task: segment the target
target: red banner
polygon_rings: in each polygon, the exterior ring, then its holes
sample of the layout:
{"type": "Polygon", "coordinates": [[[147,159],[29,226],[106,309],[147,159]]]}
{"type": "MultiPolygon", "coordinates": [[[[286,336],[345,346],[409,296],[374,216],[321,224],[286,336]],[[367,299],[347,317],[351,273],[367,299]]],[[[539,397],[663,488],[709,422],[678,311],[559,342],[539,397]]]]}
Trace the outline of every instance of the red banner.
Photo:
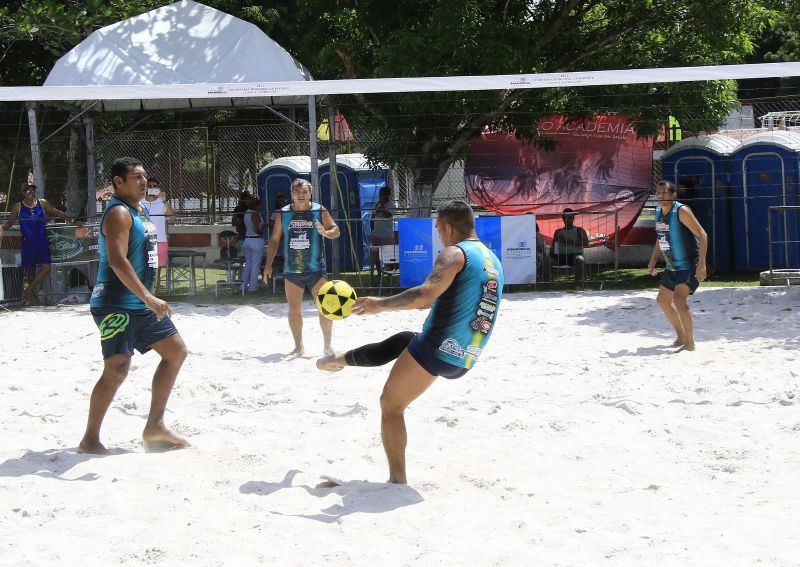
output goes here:
{"type": "Polygon", "coordinates": [[[550,240],[555,230],[563,225],[560,217],[565,208],[573,209],[577,214],[575,224],[587,230],[593,246],[612,243],[618,226],[621,243],[638,216],[652,189],[652,138],[638,138],[629,119],[616,116],[598,116],[590,120],[568,122],[562,117],[543,118],[539,124],[540,133],[554,145],[548,149],[516,140],[513,135],[487,133],[473,143],[465,165],[465,178],[468,196],[473,203],[501,214],[535,213],[540,230],[550,240]]]}

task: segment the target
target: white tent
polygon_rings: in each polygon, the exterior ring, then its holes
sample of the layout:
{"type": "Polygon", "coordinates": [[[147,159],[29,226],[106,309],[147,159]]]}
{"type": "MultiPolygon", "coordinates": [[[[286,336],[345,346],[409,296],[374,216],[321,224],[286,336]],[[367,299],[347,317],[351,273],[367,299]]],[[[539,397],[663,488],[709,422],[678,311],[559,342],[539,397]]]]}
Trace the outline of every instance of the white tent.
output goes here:
{"type": "MultiPolygon", "coordinates": [[[[177,2],[99,29],[57,61],[43,86],[145,86],[232,83],[286,82],[313,80],[309,72],[287,52],[254,25],[192,0],[177,2]]],[[[226,106],[281,105],[307,104],[306,96],[243,98],[214,98],[99,100],[92,111],[112,111],[161,110],[226,106]]],[[[71,101],[74,106],[88,108],[95,100],[71,101]]]]}
{"type": "MultiPolygon", "coordinates": [[[[262,107],[288,120],[289,119],[271,107],[308,106],[309,112],[311,153],[316,155],[316,106],[314,97],[295,94],[283,95],[280,91],[252,92],[252,86],[261,83],[286,83],[313,81],[310,73],[286,51],[254,25],[192,0],[182,0],[97,30],[57,61],[41,88],[45,91],[75,92],[75,98],[60,96],[56,99],[38,98],[40,102],[64,105],[81,111],[86,126],[88,172],[94,171],[93,124],[90,112],[146,111],[230,107],[262,107]],[[187,97],[158,96],[158,89],[177,85],[198,87],[187,97]],[[77,94],[86,88],[98,89],[98,93],[109,93],[109,97],[85,98],[77,94]],[[236,85],[247,85],[253,95],[244,97],[236,92],[236,85]],[[225,97],[219,86],[226,83],[233,96],[225,97]],[[136,96],[143,88],[151,89],[150,96],[136,96]],[[130,96],[118,96],[121,88],[130,96]]],[[[32,105],[29,110],[32,159],[39,193],[44,191],[35,109],[32,105]]],[[[93,214],[95,188],[93,176],[89,175],[87,212],[93,214]]]]}

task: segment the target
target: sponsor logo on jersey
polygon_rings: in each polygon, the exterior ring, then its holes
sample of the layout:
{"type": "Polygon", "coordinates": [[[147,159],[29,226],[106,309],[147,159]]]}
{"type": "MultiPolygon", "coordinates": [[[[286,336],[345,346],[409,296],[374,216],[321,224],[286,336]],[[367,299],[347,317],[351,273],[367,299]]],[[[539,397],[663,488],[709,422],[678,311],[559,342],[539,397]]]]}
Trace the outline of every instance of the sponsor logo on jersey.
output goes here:
{"type": "Polygon", "coordinates": [[[446,338],[439,347],[439,350],[446,353],[463,359],[467,356],[465,352],[454,338],[446,338]]]}

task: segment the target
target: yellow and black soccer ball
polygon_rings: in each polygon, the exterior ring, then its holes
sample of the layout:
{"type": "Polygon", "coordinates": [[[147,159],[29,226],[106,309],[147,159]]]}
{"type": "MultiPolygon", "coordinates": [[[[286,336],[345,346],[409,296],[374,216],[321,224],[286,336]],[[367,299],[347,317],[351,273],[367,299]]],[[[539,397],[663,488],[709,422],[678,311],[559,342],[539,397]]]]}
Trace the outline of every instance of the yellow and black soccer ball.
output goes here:
{"type": "Polygon", "coordinates": [[[320,314],[326,318],[332,320],[340,320],[349,316],[357,298],[357,294],[350,284],[342,280],[331,280],[322,285],[318,293],[316,300],[320,314]]]}

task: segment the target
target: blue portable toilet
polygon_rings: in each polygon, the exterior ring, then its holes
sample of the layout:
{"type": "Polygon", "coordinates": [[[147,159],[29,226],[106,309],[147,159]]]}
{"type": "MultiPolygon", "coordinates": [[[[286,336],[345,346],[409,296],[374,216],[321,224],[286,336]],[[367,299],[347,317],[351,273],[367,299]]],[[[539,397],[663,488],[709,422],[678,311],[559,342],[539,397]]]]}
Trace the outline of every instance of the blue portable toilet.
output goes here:
{"type": "MultiPolygon", "coordinates": [[[[319,169],[319,180],[321,191],[321,203],[328,208],[341,229],[341,235],[338,241],[341,270],[354,270],[366,265],[369,261],[370,218],[374,205],[378,200],[378,194],[381,188],[389,186],[390,174],[389,167],[382,165],[374,168],[369,166],[364,154],[343,154],[336,156],[336,183],[332,183],[331,165],[328,159],[321,162],[319,169]],[[337,207],[331,206],[331,185],[337,196],[337,207]]],[[[330,242],[326,242],[326,256],[330,268],[330,242]]]]}
{"type": "Polygon", "coordinates": [[[690,187],[692,194],[678,194],[678,200],[690,206],[697,219],[708,235],[708,244],[707,263],[715,272],[732,271],[734,267],[734,245],[731,202],[730,154],[740,146],[738,140],[719,134],[685,138],[667,150],[662,159],[663,178],[673,183],[678,187],[682,185],[690,187]]]}
{"type": "Polygon", "coordinates": [[[278,193],[283,193],[289,203],[291,202],[290,189],[295,179],[301,178],[311,182],[311,157],[299,155],[277,158],[261,169],[257,174],[258,196],[261,201],[261,210],[262,218],[266,221],[275,209],[275,202],[278,193]]]}
{"type": "MultiPolygon", "coordinates": [[[[736,270],[760,270],[770,268],[769,229],[770,225],[769,206],[795,206],[800,204],[798,196],[798,177],[800,173],[800,133],[780,130],[766,132],[744,139],[731,157],[732,171],[734,180],[733,219],[735,224],[736,260],[736,270]]],[[[793,268],[800,265],[799,222],[797,211],[773,214],[771,219],[773,268],[793,268]]]]}

